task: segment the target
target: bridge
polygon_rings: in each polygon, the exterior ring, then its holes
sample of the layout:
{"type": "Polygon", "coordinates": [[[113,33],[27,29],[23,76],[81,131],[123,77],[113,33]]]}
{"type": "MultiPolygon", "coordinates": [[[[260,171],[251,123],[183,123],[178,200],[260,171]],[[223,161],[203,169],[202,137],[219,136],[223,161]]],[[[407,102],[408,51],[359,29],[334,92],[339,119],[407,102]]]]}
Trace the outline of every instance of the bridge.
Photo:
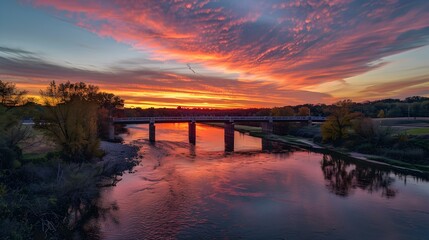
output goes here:
{"type": "Polygon", "coordinates": [[[155,123],[173,123],[188,122],[188,128],[189,143],[196,145],[196,123],[223,122],[224,124],[224,129],[225,151],[234,151],[234,123],[239,122],[260,122],[264,133],[273,133],[273,122],[306,122],[311,124],[313,122],[324,122],[326,118],[318,116],[181,116],[179,117],[136,117],[114,118],[110,118],[109,137],[112,141],[115,137],[114,132],[114,124],[149,124],[149,142],[155,142],[155,123]]]}

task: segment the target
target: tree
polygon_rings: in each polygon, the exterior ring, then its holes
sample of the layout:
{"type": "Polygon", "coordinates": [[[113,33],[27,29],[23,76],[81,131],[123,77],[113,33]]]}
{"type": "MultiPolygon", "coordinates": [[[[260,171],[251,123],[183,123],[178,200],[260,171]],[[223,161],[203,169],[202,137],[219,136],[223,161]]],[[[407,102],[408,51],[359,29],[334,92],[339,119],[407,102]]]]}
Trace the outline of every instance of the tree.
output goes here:
{"type": "Polygon", "coordinates": [[[271,110],[271,115],[274,116],[293,116],[295,113],[293,108],[288,106],[284,106],[286,107],[276,107],[271,110]]]}
{"type": "Polygon", "coordinates": [[[423,103],[422,101],[421,108],[421,113],[422,113],[421,115],[425,117],[429,117],[429,101],[424,101],[423,103]]]}
{"type": "Polygon", "coordinates": [[[68,161],[79,162],[83,162],[89,160],[100,152],[99,147],[99,140],[97,134],[97,114],[98,104],[93,97],[97,94],[96,87],[80,84],[74,85],[69,83],[57,85],[55,82],[51,82],[47,89],[41,92],[42,99],[45,105],[45,110],[39,121],[39,126],[46,130],[58,145],[61,146],[63,158],[68,161]]]}
{"type": "Polygon", "coordinates": [[[325,122],[323,123],[321,128],[323,141],[339,141],[347,138],[352,125],[351,121],[356,118],[361,116],[361,113],[353,112],[350,111],[350,107],[352,104],[352,100],[344,100],[336,103],[330,110],[330,114],[327,118],[325,122]]]}
{"type": "Polygon", "coordinates": [[[364,139],[368,142],[372,142],[375,136],[378,131],[379,126],[375,124],[374,123],[371,118],[360,118],[352,121],[352,125],[353,129],[356,134],[364,139]]]}
{"type": "Polygon", "coordinates": [[[28,91],[17,90],[15,84],[10,82],[4,82],[0,79],[0,104],[4,106],[10,107],[18,105],[23,103],[23,96],[28,93],[26,92],[28,91]]]}
{"type": "Polygon", "coordinates": [[[7,168],[13,168],[21,166],[20,161],[22,157],[22,150],[20,144],[32,136],[32,127],[21,124],[21,116],[19,112],[8,109],[4,106],[0,105],[0,169],[7,168]]]}
{"type": "Polygon", "coordinates": [[[112,93],[100,92],[97,86],[88,84],[81,82],[75,83],[67,82],[58,84],[53,80],[45,91],[42,91],[42,96],[45,96],[44,101],[48,100],[49,102],[47,105],[55,106],[60,103],[64,104],[76,100],[91,102],[97,106],[94,111],[97,113],[97,123],[98,135],[101,137],[108,137],[108,118],[117,114],[115,110],[124,108],[124,100],[112,93]]]}
{"type": "Polygon", "coordinates": [[[20,160],[22,156],[22,151],[19,144],[31,136],[31,128],[21,124],[22,114],[15,106],[23,103],[24,96],[27,92],[22,90],[18,90],[13,83],[0,81],[0,169],[7,168],[11,168],[20,166],[20,160]]]}
{"type": "Polygon", "coordinates": [[[111,93],[100,92],[98,87],[94,85],[87,84],[82,82],[74,83],[68,82],[58,84],[53,80],[45,91],[42,91],[44,96],[48,96],[55,99],[57,101],[63,103],[69,102],[75,99],[96,103],[100,108],[105,108],[109,109],[118,108],[122,108],[124,105],[124,100],[117,96],[111,93]]]}
{"type": "Polygon", "coordinates": [[[309,116],[310,114],[310,109],[307,107],[300,107],[298,110],[297,116],[309,116]]]}
{"type": "Polygon", "coordinates": [[[384,110],[380,110],[377,115],[377,118],[385,118],[385,114],[384,110]]]}

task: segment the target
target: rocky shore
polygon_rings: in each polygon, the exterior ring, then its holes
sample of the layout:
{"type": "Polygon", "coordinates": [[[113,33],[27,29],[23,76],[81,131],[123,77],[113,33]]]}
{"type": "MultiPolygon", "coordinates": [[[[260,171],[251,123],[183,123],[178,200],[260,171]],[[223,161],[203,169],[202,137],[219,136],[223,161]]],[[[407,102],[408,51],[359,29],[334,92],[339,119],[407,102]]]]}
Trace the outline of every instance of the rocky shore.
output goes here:
{"type": "MultiPolygon", "coordinates": [[[[103,166],[105,175],[108,176],[122,175],[123,171],[131,170],[134,166],[138,164],[137,160],[139,148],[136,146],[126,144],[101,141],[100,147],[105,153],[105,154],[100,162],[103,166]]],[[[116,179],[116,181],[120,179],[116,179]]]]}
{"type": "Polygon", "coordinates": [[[139,148],[136,146],[126,144],[110,142],[105,141],[101,141],[100,144],[100,148],[105,152],[105,156],[103,157],[103,161],[107,162],[116,161],[130,160],[137,157],[139,148]]]}

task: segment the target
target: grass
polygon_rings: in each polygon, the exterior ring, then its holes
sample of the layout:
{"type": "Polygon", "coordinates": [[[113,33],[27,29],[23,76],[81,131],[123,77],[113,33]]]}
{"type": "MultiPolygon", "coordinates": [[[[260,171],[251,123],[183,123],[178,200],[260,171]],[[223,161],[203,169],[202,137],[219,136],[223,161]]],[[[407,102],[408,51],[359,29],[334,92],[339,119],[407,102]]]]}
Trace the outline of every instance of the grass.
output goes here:
{"type": "Polygon", "coordinates": [[[424,127],[426,128],[415,128],[406,130],[406,133],[410,135],[429,135],[429,127],[424,127]]]}
{"type": "Polygon", "coordinates": [[[428,173],[429,173],[429,166],[426,165],[414,164],[409,163],[398,160],[393,159],[385,157],[377,156],[372,156],[367,158],[370,160],[372,160],[389,164],[395,166],[422,171],[428,173]]]}
{"type": "Polygon", "coordinates": [[[418,119],[410,118],[373,118],[373,121],[376,122],[380,123],[383,126],[399,126],[416,125],[420,125],[429,124],[429,118],[416,118],[418,119]]]}
{"type": "MultiPolygon", "coordinates": [[[[302,138],[293,137],[289,135],[279,135],[263,133],[261,127],[248,126],[235,124],[234,129],[242,133],[248,133],[250,136],[262,138],[273,141],[281,142],[285,143],[299,147],[310,148],[314,147],[314,146],[308,143],[302,141],[301,142],[302,138]]],[[[208,125],[218,127],[222,127],[225,125],[222,123],[205,123],[208,125]]]]}
{"type": "MultiPolygon", "coordinates": [[[[261,127],[256,127],[240,125],[235,125],[235,130],[240,132],[247,133],[251,136],[262,138],[269,140],[286,143],[298,147],[307,148],[311,148],[316,151],[319,145],[315,144],[313,145],[305,141],[301,141],[306,138],[300,137],[296,137],[289,135],[280,136],[280,135],[269,134],[263,133],[261,127]]],[[[382,163],[384,163],[399,167],[406,168],[410,170],[415,170],[422,171],[429,174],[429,166],[426,165],[414,164],[401,161],[382,156],[370,155],[365,154],[367,159],[382,163]]],[[[336,147],[332,148],[325,145],[321,145],[326,149],[330,151],[339,153],[350,157],[349,150],[336,147]]],[[[412,133],[407,134],[414,135],[413,133],[419,133],[422,135],[429,134],[429,128],[413,128],[406,131],[413,130],[412,133]]],[[[206,125],[218,127],[222,127],[225,125],[222,123],[210,123],[206,125]]],[[[406,120],[402,122],[405,122],[410,123],[406,120]]],[[[312,142],[311,140],[308,141],[312,142]]]]}
{"type": "MultiPolygon", "coordinates": [[[[234,127],[234,129],[240,132],[245,133],[260,133],[262,132],[262,128],[260,127],[247,126],[243,125],[239,125],[235,124],[234,127]]],[[[224,127],[224,123],[203,123],[210,126],[220,127],[224,127]]]]}
{"type": "Polygon", "coordinates": [[[33,129],[32,132],[32,136],[28,139],[19,144],[19,146],[23,150],[24,158],[25,159],[38,159],[40,155],[45,155],[50,152],[54,152],[58,151],[58,147],[56,145],[52,140],[45,136],[43,132],[41,130],[37,129],[33,129]]]}

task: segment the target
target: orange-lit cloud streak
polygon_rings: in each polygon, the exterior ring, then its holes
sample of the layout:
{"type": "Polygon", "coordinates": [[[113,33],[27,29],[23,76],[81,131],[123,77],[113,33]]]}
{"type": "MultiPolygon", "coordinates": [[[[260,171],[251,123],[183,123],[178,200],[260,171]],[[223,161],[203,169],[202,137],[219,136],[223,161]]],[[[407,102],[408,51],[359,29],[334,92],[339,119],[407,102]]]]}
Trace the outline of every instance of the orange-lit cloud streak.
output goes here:
{"type": "MultiPolygon", "coordinates": [[[[50,64],[45,61],[36,66],[35,61],[30,62],[21,56],[17,59],[7,59],[17,64],[27,64],[26,69],[39,68],[17,73],[12,67],[3,71],[6,75],[32,78],[47,78],[93,81],[110,90],[119,92],[137,104],[145,99],[134,91],[148,91],[148,105],[172,106],[181,102],[191,105],[206,103],[216,107],[255,106],[270,106],[309,102],[333,101],[336,97],[317,92],[317,86],[335,81],[341,81],[384,66],[389,63],[378,61],[384,57],[427,45],[429,34],[429,2],[425,0],[388,0],[384,1],[336,0],[305,1],[295,0],[241,1],[219,0],[179,0],[139,1],[125,0],[95,1],[25,0],[39,9],[45,9],[48,13],[71,22],[102,37],[109,37],[149,54],[152,61],[171,60],[183,65],[190,62],[215,71],[236,74],[235,78],[214,76],[210,74],[194,75],[176,71],[151,71],[147,69],[124,69],[112,66],[110,72],[96,72],[50,64]],[[47,64],[50,72],[42,71],[47,64]],[[126,85],[131,86],[127,89],[117,90],[126,85]],[[26,71],[35,75],[24,75],[26,71]]],[[[419,93],[408,88],[408,94],[419,93]]],[[[347,92],[353,91],[351,85],[347,92]]],[[[391,92],[398,93],[399,89],[391,92]]]]}
{"type": "Polygon", "coordinates": [[[152,51],[154,56],[176,59],[183,62],[202,61],[208,66],[222,67],[238,73],[262,76],[274,80],[280,80],[283,84],[294,87],[342,79],[368,71],[379,66],[371,63],[383,57],[426,44],[425,39],[429,33],[429,1],[402,1],[398,0],[380,1],[325,0],[319,1],[281,1],[277,0],[263,1],[211,1],[207,0],[177,1],[162,0],[158,1],[97,1],[90,4],[84,1],[35,0],[34,6],[50,7],[64,12],[79,25],[102,36],[112,37],[118,41],[132,44],[136,47],[152,51]]]}
{"type": "Polygon", "coordinates": [[[2,78],[10,79],[17,83],[18,88],[33,89],[31,94],[37,96],[39,89],[45,89],[50,81],[55,80],[62,82],[67,81],[82,81],[101,86],[104,91],[108,90],[126,99],[127,106],[158,107],[196,106],[216,108],[249,107],[255,106],[266,107],[274,105],[291,104],[298,104],[297,99],[305,98],[309,101],[316,102],[321,100],[332,101],[332,97],[326,94],[297,90],[281,90],[278,84],[259,81],[244,81],[219,77],[190,74],[180,74],[172,72],[151,70],[142,68],[136,69],[128,69],[115,67],[113,72],[106,72],[67,67],[48,62],[31,52],[19,53],[20,50],[7,49],[11,52],[18,52],[13,59],[0,56],[0,64],[4,67],[0,71],[2,78]]]}

